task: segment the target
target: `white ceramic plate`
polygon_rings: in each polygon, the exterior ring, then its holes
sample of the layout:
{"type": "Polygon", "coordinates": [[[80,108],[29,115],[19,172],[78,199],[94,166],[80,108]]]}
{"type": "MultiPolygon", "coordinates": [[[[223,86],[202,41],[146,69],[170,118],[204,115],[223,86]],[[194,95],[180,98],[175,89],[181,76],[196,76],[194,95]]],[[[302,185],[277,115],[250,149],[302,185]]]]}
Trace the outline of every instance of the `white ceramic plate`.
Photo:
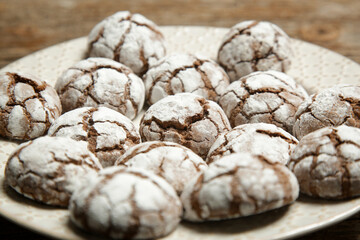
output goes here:
{"type": "MultiPolygon", "coordinates": [[[[302,197],[290,206],[259,215],[232,220],[199,224],[191,223],[183,223],[170,235],[164,239],[180,239],[184,240],[201,239],[207,240],[214,239],[228,240],[233,239],[280,239],[298,236],[331,225],[348,217],[360,210],[360,198],[346,201],[334,201],[316,200],[302,197]]],[[[6,141],[0,141],[0,214],[9,219],[25,227],[49,236],[62,239],[97,239],[93,236],[77,229],[69,222],[67,210],[46,206],[25,198],[15,192],[4,183],[4,168],[9,155],[17,145],[17,143],[6,141]]],[[[323,88],[340,83],[360,84],[360,65],[340,55],[323,48],[297,40],[291,40],[296,55],[289,73],[311,93],[323,88]]],[[[79,38],[50,47],[25,57],[7,66],[0,71],[25,71],[36,75],[54,85],[57,78],[64,70],[85,57],[86,53],[86,38],[79,38]]],[[[161,27],[167,41],[168,54],[179,52],[197,53],[216,60],[217,49],[227,29],[206,27],[161,27]]]]}

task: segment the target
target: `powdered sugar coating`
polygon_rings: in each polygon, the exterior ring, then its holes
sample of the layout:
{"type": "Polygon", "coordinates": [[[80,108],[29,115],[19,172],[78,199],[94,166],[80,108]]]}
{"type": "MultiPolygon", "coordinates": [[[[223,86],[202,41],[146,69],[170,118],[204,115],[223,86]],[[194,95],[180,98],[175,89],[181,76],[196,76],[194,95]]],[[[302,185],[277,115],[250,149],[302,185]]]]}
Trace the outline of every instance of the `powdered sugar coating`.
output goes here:
{"type": "Polygon", "coordinates": [[[283,165],[275,163],[270,163],[267,158],[261,155],[253,155],[246,153],[236,153],[224,157],[208,166],[210,167],[200,175],[192,180],[185,188],[181,196],[181,198],[184,208],[184,218],[191,221],[202,221],[226,219],[255,214],[284,206],[293,202],[297,199],[299,192],[299,187],[296,178],[292,172],[283,165]]]}
{"type": "Polygon", "coordinates": [[[217,63],[212,60],[190,54],[173,54],[162,59],[149,69],[149,71],[143,76],[146,92],[146,102],[150,105],[167,96],[182,92],[189,92],[200,95],[207,99],[212,100],[217,102],[219,97],[224,91],[229,84],[229,79],[227,75],[221,67],[217,63]]]}
{"type": "Polygon", "coordinates": [[[117,165],[123,165],[129,167],[141,168],[149,170],[161,176],[174,187],[178,195],[180,195],[185,185],[189,181],[200,172],[208,168],[204,160],[189,149],[176,143],[170,142],[151,141],[139,144],[132,147],[114,164],[117,165]]]}
{"type": "Polygon", "coordinates": [[[49,129],[48,135],[53,136],[62,136],[69,137],[76,140],[84,142],[87,144],[87,148],[98,157],[103,167],[114,166],[114,162],[118,159],[132,146],[140,143],[140,136],[135,126],[132,121],[120,113],[105,107],[94,108],[88,107],[83,107],[68,112],[59,117],[52,125],[49,129]]]}
{"type": "Polygon", "coordinates": [[[91,57],[102,57],[109,58],[122,63],[129,67],[138,75],[142,76],[155,61],[165,56],[164,38],[157,25],[140,14],[132,14],[127,11],[120,11],[106,18],[95,26],[90,33],[88,37],[88,41],[89,53],[91,57]]]}
{"type": "Polygon", "coordinates": [[[58,80],[55,87],[60,97],[64,112],[66,112],[81,107],[99,107],[101,106],[108,107],[119,112],[133,120],[143,107],[145,96],[145,88],[142,79],[133,73],[131,69],[122,64],[110,59],[100,58],[89,58],[79,62],[65,71],[58,80]]]}
{"type": "Polygon", "coordinates": [[[265,71],[270,69],[284,72],[288,70],[291,63],[291,59],[293,55],[290,42],[290,39],[285,32],[276,25],[270,22],[260,21],[248,21],[240,22],[231,28],[224,38],[218,52],[218,61],[228,74],[231,80],[234,81],[255,71],[265,71]]]}
{"type": "Polygon", "coordinates": [[[0,74],[0,136],[6,137],[11,139],[28,140],[44,135],[53,121],[61,114],[62,109],[60,100],[54,88],[36,77],[28,74],[16,72],[5,72],[0,74]]]}
{"type": "Polygon", "coordinates": [[[303,137],[291,155],[291,159],[289,163],[289,167],[295,174],[299,182],[301,192],[311,196],[333,199],[341,199],[348,198],[360,195],[360,129],[353,127],[344,125],[336,127],[326,127],[315,131],[303,137]]]}
{"type": "Polygon", "coordinates": [[[148,171],[142,169],[128,168],[115,166],[100,171],[99,177],[93,179],[85,186],[74,193],[69,206],[71,220],[79,227],[114,238],[129,239],[141,239],[156,238],[164,236],[173,231],[179,223],[182,212],[182,208],[181,201],[172,187],[162,178],[148,171]]]}
{"type": "Polygon", "coordinates": [[[234,153],[248,152],[255,155],[262,155],[267,157],[268,161],[275,163],[287,164],[290,158],[291,153],[298,143],[298,140],[290,134],[282,129],[272,124],[260,123],[255,123],[253,124],[246,124],[236,127],[230,131],[222,134],[218,137],[210,149],[206,161],[209,164],[218,160],[227,155],[234,153]]]}
{"type": "Polygon", "coordinates": [[[271,123],[276,125],[291,133],[295,120],[295,114],[300,104],[309,96],[302,86],[297,84],[291,77],[281,72],[271,70],[269,71],[252,73],[229,85],[221,97],[219,103],[228,117],[232,127],[247,123],[253,123],[260,122],[271,123]]]}
{"type": "Polygon", "coordinates": [[[294,135],[299,139],[311,132],[327,126],[339,126],[343,124],[355,127],[360,127],[360,86],[348,85],[336,85],[333,87],[324,89],[315,94],[311,95],[310,98],[303,102],[298,109],[295,116],[296,119],[293,130],[294,135]]]}
{"type": "Polygon", "coordinates": [[[102,168],[98,160],[87,148],[85,143],[75,141],[69,138],[55,137],[44,136],[28,142],[19,145],[10,156],[8,159],[5,171],[5,178],[7,183],[14,189],[21,194],[27,197],[50,205],[67,206],[72,193],[88,179],[97,176],[97,171],[102,168]]]}
{"type": "Polygon", "coordinates": [[[187,147],[192,150],[201,157],[205,158],[211,146],[219,134],[231,129],[230,124],[223,110],[214,102],[197,95],[189,93],[179,93],[175,95],[166,97],[151,106],[145,113],[140,123],[140,134],[143,141],[157,141],[155,140],[175,142],[187,147]]]}

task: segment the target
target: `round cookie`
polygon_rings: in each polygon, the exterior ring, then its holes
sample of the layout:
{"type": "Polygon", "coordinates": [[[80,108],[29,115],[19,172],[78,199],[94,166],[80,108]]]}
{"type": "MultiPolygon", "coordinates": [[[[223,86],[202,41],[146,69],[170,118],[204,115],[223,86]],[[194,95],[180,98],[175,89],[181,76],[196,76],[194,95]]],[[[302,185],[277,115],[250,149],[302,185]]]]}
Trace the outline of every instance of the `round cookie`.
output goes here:
{"type": "Polygon", "coordinates": [[[189,93],[179,93],[175,95],[166,97],[151,106],[145,113],[140,123],[140,134],[143,141],[168,141],[178,143],[189,148],[204,159],[213,143],[216,139],[218,135],[231,129],[230,124],[223,110],[214,102],[197,95],[189,93]]]}
{"type": "Polygon", "coordinates": [[[77,190],[72,196],[69,207],[71,220],[78,226],[84,229],[118,239],[148,239],[158,238],[167,235],[175,229],[181,219],[182,211],[182,205],[180,200],[173,188],[162,178],[148,171],[142,169],[128,168],[116,166],[100,171],[98,178],[91,179],[87,185],[77,190]]]}
{"type": "Polygon", "coordinates": [[[344,125],[336,127],[326,127],[315,131],[303,137],[291,155],[291,159],[288,166],[296,176],[300,185],[300,191],[305,194],[316,197],[331,199],[342,199],[349,198],[360,195],[360,166],[359,162],[360,156],[360,129],[344,125]]]}
{"type": "Polygon", "coordinates": [[[109,58],[122,63],[129,67],[138,75],[143,75],[153,63],[164,56],[166,51],[164,44],[164,38],[157,25],[140,14],[132,14],[127,11],[120,11],[108,17],[96,25],[91,31],[88,37],[88,41],[89,55],[92,57],[102,57],[109,58]]]}
{"type": "Polygon", "coordinates": [[[282,129],[272,124],[260,123],[255,123],[253,124],[246,124],[236,127],[230,131],[224,133],[219,136],[211,147],[208,154],[206,161],[209,164],[216,161],[229,154],[236,153],[247,152],[256,155],[262,155],[267,157],[268,161],[275,163],[287,164],[290,159],[290,155],[292,151],[298,144],[298,140],[290,134],[282,129]]]}
{"type": "Polygon", "coordinates": [[[218,51],[218,61],[228,74],[232,82],[244,76],[256,71],[276,70],[284,72],[288,70],[291,63],[291,59],[293,55],[291,47],[290,39],[285,32],[273,23],[262,21],[261,22],[251,20],[242,22],[241,22],[232,27],[225,36],[218,51]]]}
{"type": "Polygon", "coordinates": [[[12,139],[27,140],[35,138],[44,135],[53,121],[61,114],[62,109],[60,100],[54,88],[36,77],[27,74],[14,72],[6,72],[0,74],[0,136],[12,139]]]}
{"type": "Polygon", "coordinates": [[[184,209],[184,219],[192,221],[203,221],[227,219],[251,215],[267,211],[284,206],[293,202],[297,199],[299,192],[299,187],[295,176],[286,166],[276,163],[270,163],[267,158],[261,155],[253,155],[246,153],[236,153],[224,157],[209,165],[209,168],[186,185],[181,197],[184,209]]]}
{"type": "Polygon", "coordinates": [[[295,118],[296,120],[293,129],[293,134],[299,139],[311,132],[327,126],[339,126],[343,124],[355,127],[360,127],[360,86],[346,85],[336,85],[333,87],[324,89],[315,94],[312,95],[300,105],[296,113],[295,118]]]}
{"type": "Polygon", "coordinates": [[[127,149],[134,145],[140,143],[140,136],[135,126],[132,121],[120,113],[105,107],[94,108],[88,107],[82,107],[84,108],[75,109],[60,116],[52,125],[49,129],[48,135],[53,136],[60,136],[69,137],[75,140],[84,141],[87,145],[88,149],[98,157],[103,167],[114,166],[114,162],[124,154],[127,149]]]}
{"type": "Polygon", "coordinates": [[[151,141],[139,144],[132,147],[114,164],[117,165],[123,165],[129,167],[143,168],[151,171],[161,176],[174,187],[178,195],[180,195],[185,185],[189,181],[200,172],[206,169],[207,165],[204,160],[189,149],[176,143],[170,142],[151,141]]]}
{"type": "Polygon", "coordinates": [[[28,142],[19,145],[9,157],[5,169],[5,180],[11,187],[21,194],[27,197],[50,205],[67,206],[70,198],[75,189],[77,188],[87,180],[96,176],[98,171],[102,168],[97,158],[87,149],[86,144],[73,140],[69,138],[44,136],[28,142]]]}
{"type": "Polygon", "coordinates": [[[145,96],[145,89],[142,79],[133,73],[131,69],[117,62],[110,59],[100,58],[89,58],[79,62],[65,71],[59,78],[55,87],[60,97],[64,112],[66,112],[81,107],[99,107],[101,106],[108,107],[119,112],[133,120],[143,107],[145,96]]]}
{"type": "Polygon", "coordinates": [[[197,94],[207,99],[217,102],[220,96],[229,84],[229,78],[221,67],[212,60],[203,58],[190,54],[175,54],[162,59],[155,65],[151,67],[143,77],[146,91],[146,102],[150,105],[167,96],[182,92],[188,92],[197,94]]]}
{"type": "Polygon", "coordinates": [[[299,105],[309,96],[302,86],[298,85],[291,77],[281,72],[271,70],[264,72],[255,72],[244,77],[239,80],[234,82],[229,85],[221,97],[219,103],[228,117],[232,127],[247,123],[255,123],[260,122],[271,123],[276,125],[291,133],[295,120],[295,114],[299,105]]]}

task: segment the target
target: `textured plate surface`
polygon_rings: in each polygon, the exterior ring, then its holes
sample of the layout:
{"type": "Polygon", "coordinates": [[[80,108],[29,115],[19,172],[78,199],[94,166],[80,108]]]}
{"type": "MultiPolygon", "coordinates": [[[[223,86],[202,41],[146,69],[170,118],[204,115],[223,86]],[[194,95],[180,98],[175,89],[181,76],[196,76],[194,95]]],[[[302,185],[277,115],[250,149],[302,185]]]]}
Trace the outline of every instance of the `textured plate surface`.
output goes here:
{"type": "MultiPolygon", "coordinates": [[[[199,224],[185,222],[179,225],[175,232],[165,238],[186,240],[199,239],[238,239],[281,239],[301,235],[331,225],[348,217],[360,210],[360,198],[346,201],[333,201],[317,200],[301,197],[293,205],[266,213],[254,216],[232,220],[199,224]]],[[[23,226],[46,235],[61,239],[98,239],[92,235],[89,235],[77,229],[69,222],[67,210],[49,207],[27,199],[18,194],[7,186],[4,182],[4,168],[8,157],[18,143],[0,140],[0,214],[13,221],[23,226]]],[[[309,93],[313,93],[320,89],[341,83],[360,84],[360,65],[338,54],[312,44],[292,39],[295,56],[289,74],[305,87],[309,93]]],[[[86,38],[79,38],[36,52],[17,61],[7,66],[0,71],[22,71],[34,74],[54,85],[56,80],[63,71],[86,56],[86,38]]],[[[167,53],[184,52],[200,54],[216,60],[217,49],[227,29],[206,27],[161,27],[167,41],[167,53]]]]}

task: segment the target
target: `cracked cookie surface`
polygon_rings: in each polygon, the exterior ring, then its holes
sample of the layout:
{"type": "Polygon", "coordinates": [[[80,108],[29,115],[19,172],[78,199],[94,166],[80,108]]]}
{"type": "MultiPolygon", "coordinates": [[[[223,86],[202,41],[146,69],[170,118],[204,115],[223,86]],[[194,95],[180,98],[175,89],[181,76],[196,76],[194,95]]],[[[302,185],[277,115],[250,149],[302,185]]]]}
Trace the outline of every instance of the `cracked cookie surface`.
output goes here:
{"type": "Polygon", "coordinates": [[[143,141],[168,141],[178,143],[189,148],[204,159],[207,155],[208,151],[215,140],[221,133],[231,129],[230,124],[225,114],[219,105],[214,102],[197,95],[189,93],[179,93],[175,95],[166,97],[151,106],[145,113],[140,123],[140,134],[143,141]]]}
{"type": "Polygon", "coordinates": [[[133,14],[127,11],[120,11],[106,18],[95,26],[91,31],[88,37],[88,41],[89,55],[92,57],[102,57],[109,58],[124,64],[132,69],[134,73],[140,76],[144,74],[155,61],[165,56],[164,38],[157,25],[140,14],[133,14]]]}
{"type": "Polygon", "coordinates": [[[100,171],[98,177],[93,179],[85,186],[77,190],[72,196],[69,207],[71,220],[79,227],[114,238],[129,239],[149,239],[161,237],[167,235],[174,230],[180,221],[182,213],[182,204],[174,189],[162,178],[150,172],[143,169],[138,169],[115,166],[100,171]]]}
{"type": "Polygon", "coordinates": [[[131,69],[122,64],[106,58],[89,58],[79,62],[65,71],[58,79],[55,87],[60,97],[64,112],[66,112],[81,107],[107,107],[117,111],[133,120],[141,110],[143,106],[145,97],[145,88],[142,79],[133,73],[131,69]]]}
{"type": "Polygon", "coordinates": [[[360,86],[348,85],[336,85],[333,87],[324,89],[315,94],[312,95],[299,106],[295,116],[295,121],[293,129],[293,134],[299,139],[308,134],[318,129],[329,126],[339,126],[343,124],[355,127],[360,127],[360,86]]]}
{"type": "Polygon", "coordinates": [[[162,59],[149,69],[149,71],[143,76],[146,92],[146,102],[150,105],[167,96],[183,92],[188,92],[197,94],[207,99],[217,102],[219,97],[224,91],[229,84],[229,79],[227,75],[221,67],[217,63],[212,60],[189,54],[175,54],[162,59]]]}
{"type": "Polygon", "coordinates": [[[294,172],[300,185],[301,192],[311,196],[332,199],[344,199],[360,195],[360,129],[343,125],[336,127],[326,127],[315,131],[303,137],[291,155],[291,159],[288,165],[290,169],[294,172]]]}
{"type": "Polygon", "coordinates": [[[73,192],[78,187],[89,178],[95,177],[98,171],[102,168],[97,158],[87,149],[86,144],[73,140],[69,138],[44,136],[28,142],[19,145],[9,157],[5,169],[5,178],[7,183],[14,189],[21,194],[29,198],[51,205],[62,206],[66,207],[73,192]]]}
{"type": "Polygon", "coordinates": [[[224,156],[236,153],[247,152],[256,155],[262,155],[267,157],[268,161],[275,163],[287,164],[290,159],[290,154],[298,144],[298,140],[290,134],[282,129],[272,124],[260,123],[255,123],[253,124],[246,124],[238,126],[231,130],[220,135],[211,147],[208,154],[206,161],[209,164],[218,160],[224,156]]]}
{"type": "Polygon", "coordinates": [[[52,123],[61,113],[62,109],[59,97],[56,92],[55,89],[43,81],[34,76],[22,73],[10,72],[0,73],[0,136],[12,139],[25,140],[33,139],[40,136],[44,135],[52,123]]]}
{"type": "Polygon", "coordinates": [[[94,108],[88,107],[82,107],[84,108],[75,109],[64,114],[57,119],[49,128],[48,135],[53,136],[60,136],[69,137],[76,140],[86,142],[88,149],[98,157],[103,167],[114,166],[114,162],[119,158],[132,146],[140,143],[140,136],[135,126],[132,121],[120,113],[105,107],[94,108]]]}
{"type": "Polygon", "coordinates": [[[220,98],[219,103],[228,117],[232,127],[247,123],[254,123],[261,122],[274,124],[282,128],[292,134],[293,127],[295,120],[295,114],[299,106],[304,100],[308,98],[308,95],[304,88],[296,83],[293,78],[281,72],[271,70],[269,71],[252,73],[230,84],[220,98]]]}
{"type": "Polygon", "coordinates": [[[184,219],[197,222],[202,221],[228,219],[243,216],[248,216],[284,206],[293,202],[297,199],[299,192],[299,187],[295,176],[287,167],[281,164],[269,162],[265,156],[261,155],[253,155],[246,153],[236,153],[224,157],[209,165],[209,168],[186,185],[181,197],[184,208],[184,219]]]}
{"type": "Polygon", "coordinates": [[[207,165],[202,158],[189,149],[179,144],[171,142],[150,141],[139,144],[132,147],[114,164],[117,165],[123,165],[129,167],[143,168],[151,171],[161,176],[174,187],[178,195],[180,195],[186,183],[190,181],[197,174],[207,168],[207,165]]]}
{"type": "Polygon", "coordinates": [[[241,77],[250,74],[251,72],[258,71],[275,70],[284,72],[288,70],[291,63],[291,59],[293,55],[291,47],[290,39],[284,31],[274,24],[269,22],[257,21],[245,21],[237,24],[231,28],[224,38],[218,52],[218,61],[228,74],[231,81],[235,81],[241,77]]]}

